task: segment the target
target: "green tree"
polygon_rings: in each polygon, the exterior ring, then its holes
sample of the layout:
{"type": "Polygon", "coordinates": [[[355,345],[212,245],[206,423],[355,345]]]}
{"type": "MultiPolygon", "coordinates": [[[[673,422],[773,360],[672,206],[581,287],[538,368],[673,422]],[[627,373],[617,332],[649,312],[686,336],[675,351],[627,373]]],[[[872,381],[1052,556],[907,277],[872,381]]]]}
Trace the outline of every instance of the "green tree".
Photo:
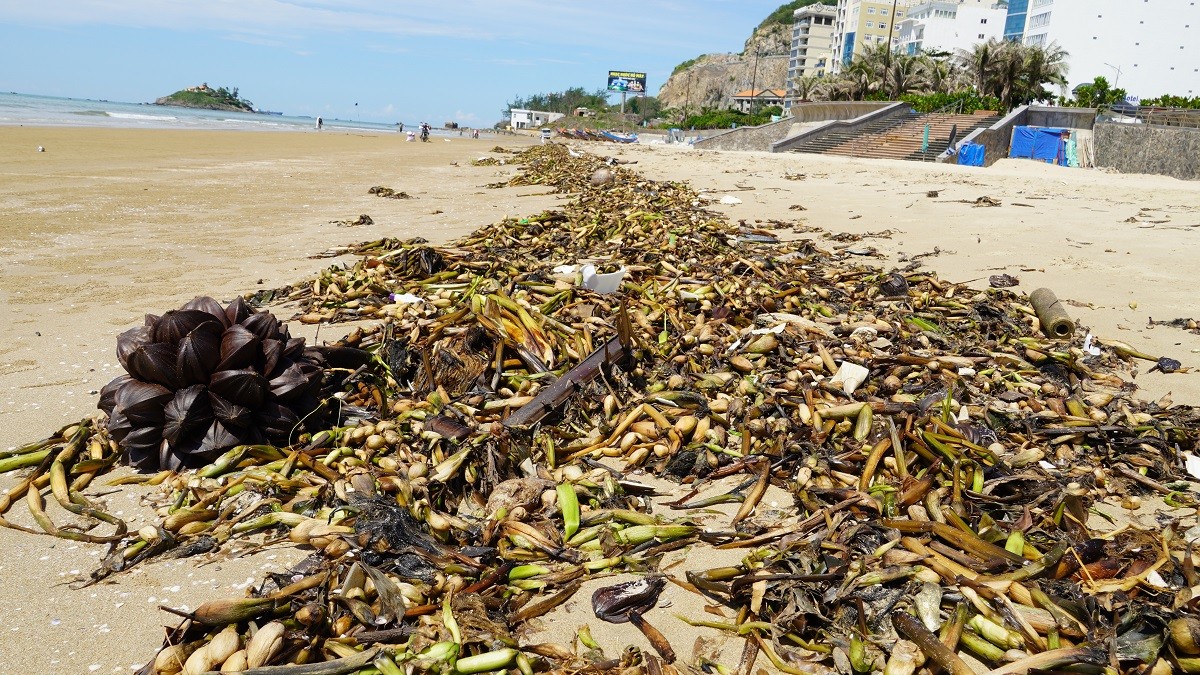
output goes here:
{"type": "Polygon", "coordinates": [[[965,79],[963,72],[950,60],[944,56],[925,55],[926,60],[925,81],[925,90],[931,94],[948,94],[966,87],[960,86],[965,79]]]}
{"type": "Polygon", "coordinates": [[[678,65],[673,69],[672,74],[673,75],[687,69],[699,61],[700,57],[695,58],[686,60],[678,65]]]}
{"type": "Polygon", "coordinates": [[[608,108],[608,92],[603,88],[590,92],[580,87],[574,87],[561,92],[556,92],[537,94],[526,97],[517,96],[514,100],[508,103],[501,114],[505,117],[509,117],[511,109],[524,109],[569,114],[579,107],[586,107],[596,110],[603,110],[608,108]]]}
{"type": "Polygon", "coordinates": [[[1022,58],[1022,70],[1018,85],[1015,90],[1016,95],[1006,101],[1010,109],[1035,101],[1053,99],[1055,94],[1046,86],[1065,87],[1067,83],[1066,77],[1069,67],[1067,60],[1069,54],[1056,44],[1052,43],[1045,46],[1024,46],[1018,58],[1022,58]]]}
{"type": "Polygon", "coordinates": [[[1116,88],[1111,88],[1106,78],[1098,75],[1091,83],[1086,83],[1079,86],[1074,90],[1074,98],[1065,100],[1064,104],[1074,107],[1083,107],[1094,108],[1110,106],[1124,101],[1127,93],[1124,89],[1116,88]]]}
{"type": "Polygon", "coordinates": [[[635,115],[641,120],[647,120],[659,116],[663,110],[663,106],[657,97],[647,96],[637,96],[627,99],[626,109],[629,114],[635,115]]]}
{"type": "Polygon", "coordinates": [[[1009,43],[992,38],[986,42],[976,44],[969,50],[958,50],[958,63],[975,89],[981,93],[990,93],[993,89],[997,66],[1009,43]]]}
{"type": "Polygon", "coordinates": [[[920,56],[896,55],[885,70],[882,86],[883,90],[891,100],[899,100],[904,95],[917,90],[924,90],[928,81],[928,64],[926,59],[920,56]]]}
{"type": "Polygon", "coordinates": [[[836,5],[836,0],[794,0],[791,2],[785,3],[774,11],[758,25],[758,30],[774,24],[780,24],[791,26],[793,22],[793,15],[795,10],[804,7],[815,4],[836,5]]]}
{"type": "Polygon", "coordinates": [[[822,81],[822,79],[814,76],[805,76],[794,81],[794,96],[799,100],[803,101],[812,100],[819,92],[822,81]]]}
{"type": "Polygon", "coordinates": [[[975,46],[970,50],[960,50],[958,56],[959,65],[966,72],[976,91],[982,95],[997,97],[1008,110],[1034,101],[1054,98],[1052,92],[1046,85],[1065,86],[1068,54],[1054,43],[1046,46],[1029,45],[993,39],[975,46]]]}
{"type": "Polygon", "coordinates": [[[1166,94],[1152,99],[1141,99],[1140,106],[1181,108],[1194,109],[1200,109],[1200,97],[1186,97],[1166,94]]]}
{"type": "Polygon", "coordinates": [[[848,69],[849,73],[855,76],[859,98],[883,90],[887,75],[897,55],[893,51],[883,44],[877,44],[866,47],[851,63],[848,69]]]}

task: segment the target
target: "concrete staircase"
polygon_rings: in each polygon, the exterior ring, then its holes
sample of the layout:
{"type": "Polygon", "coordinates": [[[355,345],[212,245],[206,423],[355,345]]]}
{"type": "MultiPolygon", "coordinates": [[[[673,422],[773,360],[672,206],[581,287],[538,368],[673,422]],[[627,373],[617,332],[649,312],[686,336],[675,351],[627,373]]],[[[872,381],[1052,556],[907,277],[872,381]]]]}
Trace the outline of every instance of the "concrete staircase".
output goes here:
{"type": "Polygon", "coordinates": [[[901,159],[915,161],[933,161],[946,147],[952,129],[956,126],[956,141],[960,141],[974,130],[989,126],[1000,118],[994,114],[964,114],[932,113],[924,114],[908,111],[870,122],[856,129],[839,130],[813,138],[794,147],[792,151],[869,158],[901,159]],[[925,125],[929,125],[929,147],[927,153],[921,150],[925,125]]]}

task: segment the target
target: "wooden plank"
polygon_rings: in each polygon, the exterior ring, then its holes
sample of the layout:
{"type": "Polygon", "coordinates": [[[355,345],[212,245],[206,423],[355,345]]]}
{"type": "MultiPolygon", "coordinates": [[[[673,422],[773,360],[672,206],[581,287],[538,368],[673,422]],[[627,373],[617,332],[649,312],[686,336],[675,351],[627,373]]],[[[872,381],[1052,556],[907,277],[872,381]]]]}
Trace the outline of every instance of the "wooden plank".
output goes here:
{"type": "Polygon", "coordinates": [[[540,391],[535,398],[504,420],[504,426],[508,428],[521,427],[536,423],[553,410],[565,403],[580,386],[594,379],[600,374],[602,366],[615,362],[627,353],[619,337],[614,337],[557,380],[540,391]]]}

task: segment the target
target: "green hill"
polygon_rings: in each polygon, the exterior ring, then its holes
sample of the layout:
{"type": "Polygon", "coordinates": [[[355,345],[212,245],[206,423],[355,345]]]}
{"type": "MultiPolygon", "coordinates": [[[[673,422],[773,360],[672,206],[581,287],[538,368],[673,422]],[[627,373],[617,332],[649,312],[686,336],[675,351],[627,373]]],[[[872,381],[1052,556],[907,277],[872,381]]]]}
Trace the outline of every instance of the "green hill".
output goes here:
{"type": "Polygon", "coordinates": [[[836,0],[794,0],[783,5],[773,12],[757,27],[761,29],[773,24],[782,24],[791,27],[793,20],[793,14],[795,10],[804,7],[815,4],[836,5],[836,0]]]}
{"type": "Polygon", "coordinates": [[[254,112],[254,108],[251,102],[240,97],[237,88],[228,89],[224,87],[210,88],[206,83],[195,87],[191,87],[160,98],[155,101],[156,105],[172,106],[218,110],[254,112]]]}

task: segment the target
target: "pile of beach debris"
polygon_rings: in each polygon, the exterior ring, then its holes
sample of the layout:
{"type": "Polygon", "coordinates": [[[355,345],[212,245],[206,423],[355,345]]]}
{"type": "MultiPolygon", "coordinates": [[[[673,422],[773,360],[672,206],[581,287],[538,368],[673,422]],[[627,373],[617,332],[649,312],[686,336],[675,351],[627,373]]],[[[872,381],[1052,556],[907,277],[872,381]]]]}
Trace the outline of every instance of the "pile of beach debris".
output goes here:
{"type": "Polygon", "coordinates": [[[270,293],[275,300],[299,303],[301,322],[358,322],[336,348],[368,352],[372,360],[354,368],[325,367],[322,414],[336,401],[335,425],[296,435],[293,444],[235,445],[196,472],[158,474],[167,515],[159,525],[132,534],[81,495],[84,485],[122,452],[102,419],[0,458],[0,470],[37,466],[0,506],[24,496],[46,532],[112,543],[99,578],[168,553],[213,554],[241,539],[286,539],[317,551],[299,567],[265,581],[248,597],[209,602],[185,617],[146,672],[378,673],[427,672],[749,672],[756,661],[789,673],[974,673],[969,660],[1008,674],[1047,671],[1138,673],[1200,672],[1200,624],[1192,589],[1200,585],[1190,544],[1200,534],[1164,521],[1153,532],[1131,525],[1096,531],[1094,505],[1154,495],[1172,506],[1196,506],[1195,491],[1180,479],[1200,437],[1200,415],[1190,408],[1136,401],[1127,375],[1136,359],[1159,360],[1121,343],[1047,338],[1030,299],[1002,288],[975,290],[924,272],[886,272],[819,248],[810,240],[782,241],[770,229],[730,225],[684,184],[655,181],[552,144],[510,158],[524,169],[510,185],[547,185],[575,195],[562,209],[493,224],[447,246],[390,238],[350,247],[362,260],[329,268],[309,283],[270,293]],[[619,654],[602,654],[585,627],[571,644],[532,643],[529,628],[593,579],[634,572],[638,581],[602,587],[591,599],[598,619],[636,624],[648,640],[619,654]],[[719,664],[676,650],[645,617],[668,582],[704,597],[715,615],[680,619],[745,640],[740,663],[719,664]],[[687,548],[741,548],[740,564],[677,574],[660,566],[665,554],[687,548]],[[116,525],[106,537],[57,528],[39,509],[45,484],[66,508],[116,525]],[[667,509],[659,509],[650,478],[675,480],[691,489],[667,509]],[[720,503],[738,505],[735,514],[717,523],[700,515],[720,503]],[[794,503],[768,509],[763,495],[782,487],[794,503]],[[710,488],[736,475],[745,477],[729,491],[710,488]]]}

